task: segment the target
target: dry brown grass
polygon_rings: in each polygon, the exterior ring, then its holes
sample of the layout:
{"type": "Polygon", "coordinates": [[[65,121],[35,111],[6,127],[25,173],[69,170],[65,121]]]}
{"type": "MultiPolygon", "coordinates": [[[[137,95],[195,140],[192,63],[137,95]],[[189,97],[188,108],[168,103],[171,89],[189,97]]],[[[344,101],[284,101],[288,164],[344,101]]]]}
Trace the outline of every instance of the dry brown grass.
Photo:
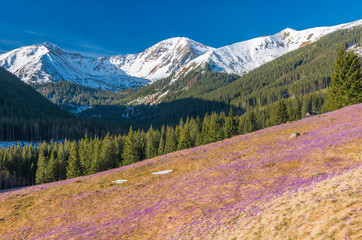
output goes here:
{"type": "Polygon", "coordinates": [[[356,226],[361,226],[360,210],[362,205],[354,201],[361,197],[360,171],[362,144],[362,104],[318,117],[314,117],[199,147],[169,154],[128,166],[94,175],[55,183],[40,185],[0,194],[0,239],[192,239],[266,239],[324,239],[328,237],[338,239],[345,234],[353,239],[360,235],[356,226]],[[173,168],[174,172],[164,175],[154,175],[150,173],[173,168]],[[292,132],[309,132],[291,140],[289,137],[292,132]],[[127,183],[115,184],[111,182],[118,179],[128,179],[127,183]],[[330,178],[334,174],[352,168],[340,176],[330,178]],[[346,183],[350,184],[352,189],[341,192],[346,187],[346,183]],[[297,193],[289,193],[308,186],[297,193]],[[354,220],[343,221],[347,216],[354,220]],[[332,194],[333,198],[329,198],[327,194],[332,194]]]}
{"type": "Polygon", "coordinates": [[[267,203],[256,217],[242,219],[237,223],[238,227],[231,232],[228,230],[220,230],[214,239],[362,239],[362,233],[362,167],[351,170],[327,180],[318,183],[312,186],[287,195],[277,199],[268,204],[267,203]]]}

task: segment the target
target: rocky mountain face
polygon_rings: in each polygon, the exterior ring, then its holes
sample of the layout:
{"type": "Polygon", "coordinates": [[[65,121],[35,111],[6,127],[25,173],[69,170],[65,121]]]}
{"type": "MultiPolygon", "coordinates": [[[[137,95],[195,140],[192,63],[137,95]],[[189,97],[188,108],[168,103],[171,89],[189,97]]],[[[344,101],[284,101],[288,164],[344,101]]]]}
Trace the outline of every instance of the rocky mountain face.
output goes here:
{"type": "Polygon", "coordinates": [[[76,53],[72,53],[64,50],[54,44],[48,43],[23,47],[4,54],[0,55],[0,66],[13,73],[26,83],[42,83],[65,80],[71,82],[84,86],[116,91],[121,89],[130,88],[135,88],[148,83],[152,80],[157,80],[168,76],[185,65],[190,61],[213,49],[186,38],[172,38],[159,43],[139,54],[120,55],[111,57],[104,57],[96,58],[86,57],[76,53]]]}
{"type": "Polygon", "coordinates": [[[288,28],[274,35],[257,38],[222,47],[206,53],[192,61],[174,75],[175,79],[186,72],[187,72],[198,66],[209,63],[213,71],[223,72],[237,74],[241,76],[260,66],[285,54],[314,42],[318,40],[322,37],[338,30],[348,29],[357,26],[362,26],[362,20],[354,22],[330,27],[319,27],[298,31],[288,28]]]}
{"type": "Polygon", "coordinates": [[[321,27],[298,31],[288,28],[274,35],[256,38],[215,49],[186,38],[178,37],[165,40],[160,42],[140,53],[96,58],[86,57],[79,54],[66,51],[51,43],[23,47],[0,55],[0,66],[15,74],[23,81],[29,83],[41,83],[64,80],[85,86],[116,91],[127,88],[134,88],[171,76],[175,80],[184,74],[197,67],[209,63],[213,71],[237,74],[241,76],[258,67],[287,53],[316,41],[322,37],[337,30],[346,29],[362,25],[362,20],[330,27],[321,27]]]}
{"type": "Polygon", "coordinates": [[[202,55],[212,51],[214,49],[196,42],[187,38],[177,37],[179,38],[173,38],[162,41],[138,54],[129,54],[124,56],[120,55],[107,58],[110,62],[126,72],[128,75],[149,79],[155,81],[169,76],[176,71],[181,69],[192,60],[202,55]]]}
{"type": "Polygon", "coordinates": [[[51,43],[46,43],[39,45],[34,45],[20,48],[4,54],[0,55],[0,65],[17,76],[23,81],[27,83],[41,83],[61,81],[65,80],[71,82],[81,85],[96,88],[101,88],[105,90],[112,90],[116,91],[124,88],[137,87],[148,83],[150,80],[130,76],[121,69],[112,64],[108,61],[104,59],[86,57],[79,54],[68,52],[51,43]]]}

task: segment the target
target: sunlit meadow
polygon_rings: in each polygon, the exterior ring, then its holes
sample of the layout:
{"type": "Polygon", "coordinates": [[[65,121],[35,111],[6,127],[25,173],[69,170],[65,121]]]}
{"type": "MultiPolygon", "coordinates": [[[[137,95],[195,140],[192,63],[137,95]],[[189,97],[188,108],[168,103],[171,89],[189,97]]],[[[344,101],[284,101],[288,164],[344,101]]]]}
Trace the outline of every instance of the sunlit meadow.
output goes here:
{"type": "Polygon", "coordinates": [[[361,237],[362,189],[361,185],[362,161],[362,103],[336,111],[286,124],[273,127],[211,144],[158,157],[131,165],[85,177],[30,187],[14,191],[0,193],[0,239],[7,239],[165,239],[343,239],[357,239],[361,237]],[[174,170],[164,174],[151,174],[163,170],[174,170]],[[116,180],[129,180],[121,183],[111,183],[116,180]],[[302,133],[297,137],[290,137],[292,133],[302,133]]]}

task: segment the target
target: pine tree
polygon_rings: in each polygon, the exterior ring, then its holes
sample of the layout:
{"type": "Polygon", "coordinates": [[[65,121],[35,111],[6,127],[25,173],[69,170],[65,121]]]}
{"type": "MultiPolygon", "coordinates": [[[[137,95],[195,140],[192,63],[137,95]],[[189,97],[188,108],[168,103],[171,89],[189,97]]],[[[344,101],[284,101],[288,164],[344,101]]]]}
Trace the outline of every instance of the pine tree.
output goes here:
{"type": "Polygon", "coordinates": [[[105,170],[117,167],[118,165],[118,160],[117,160],[115,144],[109,133],[107,133],[107,134],[104,138],[102,144],[100,156],[101,162],[102,163],[101,170],[105,170]]]}
{"type": "Polygon", "coordinates": [[[92,152],[92,156],[90,174],[98,173],[98,172],[102,171],[102,165],[100,156],[101,148],[101,142],[98,137],[97,137],[93,139],[92,144],[93,145],[92,152]]]}
{"type": "Polygon", "coordinates": [[[56,173],[58,166],[57,167],[56,151],[54,148],[51,152],[51,154],[48,163],[46,167],[46,172],[45,170],[46,175],[45,180],[47,182],[52,182],[57,180],[56,177],[56,173]]]}
{"type": "Polygon", "coordinates": [[[63,143],[60,143],[58,150],[57,159],[57,163],[58,167],[56,177],[57,180],[61,180],[66,179],[66,173],[67,159],[68,157],[63,143]]]}
{"type": "Polygon", "coordinates": [[[358,103],[362,102],[362,76],[361,63],[359,58],[357,54],[352,51],[346,51],[344,46],[341,46],[338,52],[333,66],[335,68],[331,77],[331,81],[328,94],[327,105],[328,110],[335,110],[349,105],[358,103]]]}
{"type": "Polygon", "coordinates": [[[79,146],[79,151],[78,149],[79,155],[79,156],[82,168],[83,169],[85,174],[89,174],[90,170],[91,160],[91,152],[89,140],[87,133],[84,138],[80,140],[78,144],[79,146]]]}
{"type": "Polygon", "coordinates": [[[235,134],[234,131],[234,125],[235,123],[233,109],[231,106],[230,109],[228,117],[226,119],[225,124],[225,128],[224,132],[225,138],[229,138],[233,136],[235,134]]]}
{"type": "Polygon", "coordinates": [[[118,166],[122,165],[122,161],[123,161],[122,157],[122,153],[124,144],[124,137],[122,135],[118,135],[115,139],[116,152],[117,164],[118,166]]]}
{"type": "Polygon", "coordinates": [[[165,127],[163,124],[161,130],[160,135],[160,139],[159,143],[158,152],[159,155],[163,155],[164,153],[165,146],[166,140],[166,132],[165,127]]]}
{"type": "Polygon", "coordinates": [[[186,122],[183,129],[181,129],[180,137],[179,139],[178,148],[176,149],[180,150],[190,148],[192,145],[190,129],[190,126],[189,121],[186,121],[186,122]]]}
{"type": "Polygon", "coordinates": [[[136,137],[134,130],[133,132],[132,125],[129,130],[129,132],[125,140],[123,152],[123,165],[128,165],[136,162],[140,160],[141,158],[141,153],[139,147],[139,143],[136,137]]]}
{"type": "Polygon", "coordinates": [[[164,153],[166,154],[167,153],[173,152],[177,150],[177,140],[174,129],[173,128],[168,126],[167,128],[166,137],[165,149],[164,153]]]}
{"type": "Polygon", "coordinates": [[[210,116],[207,129],[206,143],[211,143],[216,141],[218,136],[219,128],[218,117],[216,113],[214,111],[210,116]]]}
{"type": "Polygon", "coordinates": [[[48,159],[46,155],[46,149],[47,147],[45,142],[43,145],[39,147],[39,153],[37,165],[36,176],[36,183],[38,184],[45,183],[46,181],[46,170],[48,162],[48,159]]]}
{"type": "Polygon", "coordinates": [[[256,118],[255,114],[253,110],[250,111],[245,113],[243,124],[243,133],[249,133],[254,131],[257,130],[256,118]]]}
{"type": "Polygon", "coordinates": [[[74,140],[71,144],[70,152],[69,156],[68,165],[66,169],[66,175],[68,179],[74,178],[82,175],[81,163],[79,158],[78,147],[77,143],[74,140]]]}
{"type": "Polygon", "coordinates": [[[159,140],[159,134],[158,130],[153,130],[152,125],[151,125],[147,133],[146,134],[146,149],[145,154],[146,159],[149,159],[154,157],[157,156],[158,152],[160,138],[159,140]]]}
{"type": "Polygon", "coordinates": [[[288,110],[284,99],[280,99],[282,100],[278,101],[274,117],[274,124],[277,125],[284,123],[286,123],[288,120],[288,110]]]}

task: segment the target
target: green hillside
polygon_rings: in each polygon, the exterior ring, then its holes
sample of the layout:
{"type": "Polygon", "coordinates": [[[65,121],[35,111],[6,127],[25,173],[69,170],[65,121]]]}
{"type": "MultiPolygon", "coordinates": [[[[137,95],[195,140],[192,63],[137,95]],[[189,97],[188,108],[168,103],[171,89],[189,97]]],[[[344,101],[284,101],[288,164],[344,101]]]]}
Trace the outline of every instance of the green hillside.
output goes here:
{"type": "Polygon", "coordinates": [[[283,97],[287,97],[300,96],[329,87],[330,78],[333,68],[333,64],[336,53],[342,44],[347,47],[362,43],[362,26],[348,30],[340,31],[327,35],[318,41],[314,43],[289,53],[265,64],[228,85],[224,86],[201,96],[201,99],[226,102],[239,107],[246,108],[249,106],[260,106],[277,101],[283,97]]]}
{"type": "MultiPolygon", "coordinates": [[[[142,127],[142,123],[146,128],[150,123],[160,127],[159,121],[167,124],[177,123],[180,117],[193,116],[203,116],[207,112],[214,111],[218,112],[222,111],[227,112],[232,105],[236,114],[241,114],[250,107],[264,106],[276,102],[283,97],[288,98],[302,96],[328,88],[333,68],[335,54],[341,45],[348,47],[361,43],[362,35],[362,27],[340,31],[328,35],[316,42],[296,50],[263,65],[240,78],[234,75],[229,75],[224,73],[210,72],[207,65],[190,72],[176,81],[171,82],[171,78],[164,79],[147,86],[142,87],[121,101],[126,104],[139,99],[143,99],[154,94],[168,92],[160,104],[146,107],[142,105],[133,107],[128,120],[121,117],[128,111],[119,107],[117,117],[107,116],[106,111],[107,107],[102,107],[102,116],[110,120],[127,122],[131,122],[142,127]]],[[[82,113],[84,117],[95,116],[100,109],[94,108],[82,113]]]]}
{"type": "Polygon", "coordinates": [[[69,138],[72,139],[77,139],[81,137],[86,133],[90,135],[105,135],[106,131],[110,130],[117,133],[117,128],[106,123],[78,119],[73,115],[55,105],[48,100],[36,91],[30,86],[22,82],[15,76],[2,68],[0,68],[0,140],[12,141],[25,140],[40,141],[44,140],[69,138]]]}
{"type": "Polygon", "coordinates": [[[71,118],[72,116],[68,113],[57,106],[48,101],[47,99],[37,92],[29,85],[25,84],[21,81],[14,75],[2,68],[0,68],[0,117],[14,117],[28,119],[41,119],[57,117],[58,118],[71,118]]]}
{"type": "Polygon", "coordinates": [[[299,97],[328,88],[333,67],[333,63],[336,52],[341,45],[348,47],[361,43],[362,31],[361,27],[348,30],[343,30],[327,35],[315,43],[305,46],[269,62],[241,77],[217,72],[211,72],[209,66],[200,67],[181,77],[176,81],[172,81],[172,77],[160,80],[150,85],[141,87],[137,90],[126,90],[118,93],[83,87],[65,82],[47,84],[43,86],[37,86],[37,90],[53,102],[64,106],[68,104],[83,105],[92,105],[93,107],[79,114],[81,118],[100,119],[110,121],[127,126],[132,125],[136,128],[148,129],[149,125],[159,128],[164,124],[176,125],[180,118],[193,117],[203,117],[206,113],[228,111],[232,106],[236,115],[242,114],[251,107],[261,107],[276,102],[283,97],[288,98],[299,97]],[[167,95],[161,100],[156,98],[167,91],[167,95]],[[153,101],[162,104],[147,105],[153,101]],[[137,102],[145,103],[137,106],[137,102]]]}

